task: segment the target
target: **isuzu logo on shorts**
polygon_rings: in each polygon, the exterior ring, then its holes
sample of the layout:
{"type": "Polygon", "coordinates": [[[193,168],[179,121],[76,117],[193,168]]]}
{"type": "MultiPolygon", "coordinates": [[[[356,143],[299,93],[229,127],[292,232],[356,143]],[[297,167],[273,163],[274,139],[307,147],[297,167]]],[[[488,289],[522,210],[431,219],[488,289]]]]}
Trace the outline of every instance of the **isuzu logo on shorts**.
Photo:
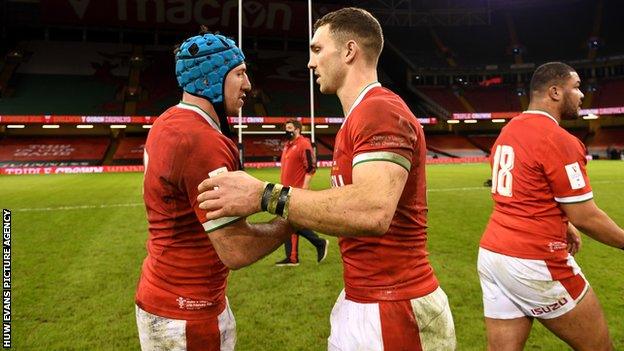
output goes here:
{"type": "Polygon", "coordinates": [[[568,302],[567,298],[563,297],[555,303],[548,305],[548,306],[531,309],[531,313],[535,316],[537,316],[545,314],[556,310],[562,307],[568,302]]]}

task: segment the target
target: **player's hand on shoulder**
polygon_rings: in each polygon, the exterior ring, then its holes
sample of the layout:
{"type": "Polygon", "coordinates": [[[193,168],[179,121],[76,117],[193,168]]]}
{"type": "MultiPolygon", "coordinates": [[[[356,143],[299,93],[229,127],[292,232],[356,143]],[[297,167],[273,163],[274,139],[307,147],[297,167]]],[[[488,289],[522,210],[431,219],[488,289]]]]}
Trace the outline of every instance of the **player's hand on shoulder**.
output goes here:
{"type": "Polygon", "coordinates": [[[260,211],[260,201],[264,187],[264,183],[257,179],[242,171],[229,172],[222,173],[210,178],[205,179],[198,187],[199,193],[197,199],[200,203],[199,208],[207,211],[206,218],[210,220],[228,216],[239,216],[244,217],[260,211]]]}

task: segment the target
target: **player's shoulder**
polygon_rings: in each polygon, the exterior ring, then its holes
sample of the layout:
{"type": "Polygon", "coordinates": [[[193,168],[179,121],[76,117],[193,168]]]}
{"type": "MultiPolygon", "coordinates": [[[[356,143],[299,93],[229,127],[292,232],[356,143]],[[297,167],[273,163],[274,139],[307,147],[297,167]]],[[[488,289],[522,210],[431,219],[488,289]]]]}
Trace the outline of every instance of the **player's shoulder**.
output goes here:
{"type": "MultiPolygon", "coordinates": [[[[412,117],[413,114],[401,98],[390,90],[383,87],[378,87],[371,90],[353,111],[349,118],[355,121],[374,123],[379,123],[380,120],[393,116],[406,118],[407,117],[412,117]]],[[[412,120],[416,121],[415,116],[412,120]]]]}
{"type": "Polygon", "coordinates": [[[311,143],[309,139],[306,137],[302,135],[300,136],[302,137],[298,138],[298,143],[302,146],[307,147],[311,147],[311,143]]]}
{"type": "Polygon", "coordinates": [[[562,131],[565,132],[553,118],[542,115],[539,115],[532,113],[523,112],[510,120],[507,125],[503,128],[503,132],[522,135],[524,139],[531,139],[534,141],[538,139],[548,139],[555,135],[559,135],[562,131]]]}
{"type": "Polygon", "coordinates": [[[578,142],[580,142],[579,138],[574,135],[569,131],[560,126],[557,126],[557,128],[553,128],[553,132],[552,133],[558,137],[571,141],[578,142]]]}
{"type": "Polygon", "coordinates": [[[177,130],[179,134],[190,136],[204,136],[208,135],[217,136],[222,134],[216,127],[216,122],[208,114],[199,112],[185,108],[183,108],[178,105],[173,107],[166,111],[167,114],[163,120],[164,124],[177,130]]]}
{"type": "Polygon", "coordinates": [[[535,133],[535,129],[539,131],[538,135],[538,139],[533,141],[534,149],[540,153],[545,161],[554,158],[558,157],[562,154],[566,154],[570,153],[577,154],[585,154],[585,147],[582,141],[554,121],[542,119],[539,125],[535,124],[532,126],[534,130],[526,130],[526,134],[535,133]]]}
{"type": "Polygon", "coordinates": [[[182,134],[182,129],[176,127],[180,124],[176,120],[178,119],[177,112],[174,106],[163,112],[155,121],[151,127],[148,136],[148,144],[151,143],[156,145],[178,143],[181,139],[182,134]]]}
{"type": "Polygon", "coordinates": [[[359,108],[364,109],[385,110],[389,108],[396,108],[396,101],[402,101],[400,97],[396,94],[390,90],[384,87],[376,87],[367,93],[364,99],[360,103],[359,108]]]}
{"type": "Polygon", "coordinates": [[[190,151],[186,149],[190,149],[203,152],[214,150],[219,150],[223,148],[227,148],[229,139],[225,136],[205,119],[210,117],[205,117],[194,111],[176,106],[174,106],[165,111],[157,120],[150,133],[157,140],[156,143],[166,143],[164,144],[176,143],[180,149],[185,149],[180,151],[190,151]]]}
{"type": "Polygon", "coordinates": [[[176,123],[182,128],[189,126],[195,127],[199,126],[212,127],[211,123],[209,123],[207,119],[211,118],[208,114],[202,111],[196,107],[188,108],[183,105],[179,104],[168,109],[163,115],[167,116],[163,119],[169,123],[176,123]]]}
{"type": "Polygon", "coordinates": [[[547,140],[551,146],[560,148],[571,147],[580,147],[584,148],[584,144],[575,136],[565,129],[559,125],[554,123],[544,130],[544,136],[547,140]]]}

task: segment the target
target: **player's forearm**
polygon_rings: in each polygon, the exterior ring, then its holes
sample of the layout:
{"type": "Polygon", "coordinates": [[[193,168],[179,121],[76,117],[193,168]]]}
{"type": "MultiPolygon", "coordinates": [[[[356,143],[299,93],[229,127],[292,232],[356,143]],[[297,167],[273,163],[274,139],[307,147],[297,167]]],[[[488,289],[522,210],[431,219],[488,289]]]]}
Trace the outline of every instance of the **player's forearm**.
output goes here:
{"type": "Polygon", "coordinates": [[[304,177],[304,181],[302,187],[302,189],[309,189],[310,187],[310,183],[312,176],[312,174],[306,174],[304,177]]]}
{"type": "Polygon", "coordinates": [[[334,236],[369,236],[382,235],[387,231],[397,205],[390,204],[383,201],[383,194],[375,194],[361,186],[348,185],[342,187],[329,189],[321,191],[313,191],[298,189],[293,189],[289,205],[288,219],[294,226],[308,228],[334,236]]]}
{"type": "Polygon", "coordinates": [[[287,221],[280,218],[276,218],[269,223],[260,223],[248,224],[250,229],[250,235],[242,238],[241,247],[244,247],[247,259],[246,265],[254,263],[279,248],[284,242],[294,231],[287,221]]]}
{"type": "Polygon", "coordinates": [[[610,246],[624,249],[624,230],[617,225],[605,212],[597,208],[592,214],[588,215],[583,218],[574,220],[570,219],[575,226],[587,235],[596,240],[610,246]]]}
{"type": "Polygon", "coordinates": [[[283,219],[277,218],[272,221],[267,223],[259,223],[251,224],[245,221],[241,221],[236,225],[226,227],[221,230],[220,236],[220,240],[213,240],[213,244],[223,262],[231,269],[238,269],[249,265],[261,259],[281,246],[293,231],[290,225],[283,219]]]}

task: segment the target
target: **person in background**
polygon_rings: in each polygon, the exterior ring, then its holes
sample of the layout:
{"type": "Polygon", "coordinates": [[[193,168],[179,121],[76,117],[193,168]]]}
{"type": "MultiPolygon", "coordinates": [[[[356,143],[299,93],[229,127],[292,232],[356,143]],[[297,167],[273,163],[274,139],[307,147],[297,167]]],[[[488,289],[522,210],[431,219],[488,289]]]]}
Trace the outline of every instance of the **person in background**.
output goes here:
{"type": "MultiPolygon", "coordinates": [[[[287,141],[284,145],[281,157],[281,166],[280,181],[285,186],[290,186],[295,188],[310,189],[310,182],[316,170],[316,162],[313,149],[309,140],[301,134],[302,125],[300,121],[292,118],[285,123],[285,129],[287,141]]],[[[321,238],[312,230],[301,228],[284,243],[286,256],[283,260],[276,262],[276,266],[297,266],[299,262],[298,248],[299,236],[303,236],[316,248],[317,254],[317,262],[321,262],[326,258],[329,241],[321,238]]]]}

